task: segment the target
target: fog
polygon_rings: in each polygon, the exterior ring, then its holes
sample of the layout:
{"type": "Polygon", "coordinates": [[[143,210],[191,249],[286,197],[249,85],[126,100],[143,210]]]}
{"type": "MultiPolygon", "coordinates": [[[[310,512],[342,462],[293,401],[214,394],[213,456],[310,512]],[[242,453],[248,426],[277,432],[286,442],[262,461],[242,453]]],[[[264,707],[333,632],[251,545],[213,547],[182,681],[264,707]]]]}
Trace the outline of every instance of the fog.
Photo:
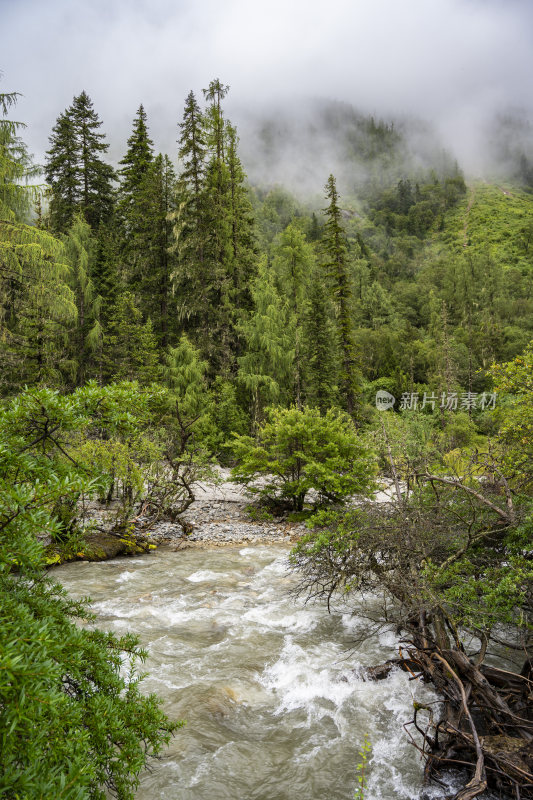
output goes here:
{"type": "Polygon", "coordinates": [[[412,114],[424,123],[406,125],[425,147],[445,147],[455,155],[467,172],[476,174],[490,168],[489,129],[493,117],[517,110],[526,120],[533,110],[533,4],[527,0],[310,0],[270,0],[266,3],[239,0],[0,0],[2,90],[22,92],[16,115],[29,125],[24,137],[38,160],[43,160],[54,119],[83,88],[91,96],[110,143],[110,158],[116,162],[123,154],[135,112],[141,101],[145,106],[156,147],[177,158],[177,127],[187,92],[192,88],[199,98],[213,76],[232,86],[226,102],[227,115],[238,125],[245,165],[253,178],[298,181],[306,170],[310,186],[319,190],[329,172],[338,167],[343,155],[329,134],[322,139],[314,110],[330,100],[349,104],[378,118],[407,120],[412,114]],[[275,120],[288,143],[270,163],[275,175],[261,172],[260,120],[275,120]]]}

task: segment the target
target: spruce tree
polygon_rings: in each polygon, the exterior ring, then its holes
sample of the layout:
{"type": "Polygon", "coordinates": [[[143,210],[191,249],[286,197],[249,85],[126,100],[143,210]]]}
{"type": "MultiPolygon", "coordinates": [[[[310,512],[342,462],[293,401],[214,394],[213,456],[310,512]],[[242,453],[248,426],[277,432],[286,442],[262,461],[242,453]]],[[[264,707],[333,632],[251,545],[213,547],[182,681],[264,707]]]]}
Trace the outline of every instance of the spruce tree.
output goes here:
{"type": "Polygon", "coordinates": [[[102,376],[100,367],[103,344],[103,331],[101,319],[102,298],[96,291],[92,277],[97,251],[97,242],[82,215],[77,214],[65,240],[66,259],[70,266],[69,283],[73,291],[77,308],[77,317],[75,330],[69,340],[69,347],[75,375],[75,385],[83,385],[89,377],[102,376]]]}
{"type": "Polygon", "coordinates": [[[306,241],[305,236],[294,224],[290,224],[279,236],[273,247],[273,266],[277,274],[282,296],[286,298],[290,312],[290,328],[294,333],[294,391],[293,400],[298,408],[302,406],[303,340],[303,322],[305,315],[307,280],[309,274],[312,270],[315,262],[315,257],[313,249],[306,241]]]}
{"type": "Polygon", "coordinates": [[[125,292],[120,296],[111,312],[107,331],[104,341],[104,375],[107,380],[137,380],[143,384],[147,384],[156,379],[158,371],[158,363],[157,344],[151,321],[143,322],[141,312],[135,302],[135,298],[131,292],[125,292]]]}
{"type": "Polygon", "coordinates": [[[179,156],[182,166],[178,184],[176,206],[172,214],[174,243],[172,248],[176,258],[176,267],[172,274],[173,289],[177,300],[179,321],[185,329],[192,333],[205,321],[204,315],[206,311],[204,293],[206,291],[205,258],[206,221],[204,211],[206,197],[205,188],[205,157],[206,153],[205,134],[202,114],[192,90],[187,97],[182,121],[179,125],[179,156]]]}
{"type": "Polygon", "coordinates": [[[51,147],[47,153],[46,178],[51,188],[50,214],[53,230],[66,233],[77,211],[82,211],[87,222],[95,229],[103,222],[109,219],[113,209],[113,191],[114,169],[101,158],[110,146],[104,142],[105,135],[99,132],[101,123],[87,94],[83,92],[74,99],[72,105],[59,116],[50,138],[51,147]]]}
{"type": "Polygon", "coordinates": [[[345,233],[341,223],[341,213],[338,193],[334,176],[330,174],[325,188],[329,206],[325,209],[326,219],[323,246],[326,274],[331,290],[337,313],[337,333],[341,354],[340,387],[346,409],[350,415],[354,414],[356,407],[356,398],[359,373],[356,360],[353,324],[350,306],[351,292],[348,262],[348,246],[345,233]]]}
{"type": "Polygon", "coordinates": [[[337,384],[338,362],[333,307],[320,275],[315,272],[311,279],[308,294],[308,302],[303,323],[304,336],[303,351],[303,369],[306,403],[310,406],[319,408],[323,414],[337,402],[337,384]]]}
{"type": "Polygon", "coordinates": [[[226,125],[227,137],[227,150],[228,184],[230,207],[231,235],[231,258],[232,302],[237,309],[251,308],[250,283],[256,272],[255,242],[253,213],[248,191],[245,185],[246,176],[238,154],[238,138],[236,130],[228,121],[226,125]]]}
{"type": "Polygon", "coordinates": [[[170,343],[176,328],[176,314],[173,309],[171,276],[174,270],[175,254],[169,250],[173,242],[171,217],[175,208],[176,198],[176,176],[169,157],[160,153],[149,167],[142,179],[131,210],[136,214],[136,222],[130,250],[133,263],[134,286],[141,300],[141,310],[145,319],[152,318],[154,325],[154,332],[160,346],[164,349],[170,343]]]}
{"type": "Polygon", "coordinates": [[[179,143],[179,157],[183,165],[180,177],[189,195],[189,203],[193,208],[198,209],[203,187],[205,168],[204,162],[206,151],[204,124],[203,116],[194,94],[191,90],[186,98],[183,119],[179,126],[180,130],[179,143]]]}
{"type": "Polygon", "coordinates": [[[46,179],[51,186],[49,211],[52,230],[59,232],[65,232],[71,225],[75,214],[81,207],[79,171],[79,151],[75,126],[72,114],[67,111],[59,115],[49,140],[51,145],[48,155],[46,167],[46,179]]]}
{"type": "Polygon", "coordinates": [[[237,138],[235,130],[223,117],[222,102],[229,88],[215,79],[204,92],[209,104],[206,112],[202,114],[191,91],[187,98],[180,136],[180,155],[183,165],[179,186],[178,203],[174,216],[175,251],[177,262],[173,275],[173,283],[181,322],[210,364],[210,375],[222,374],[229,378],[236,370],[235,358],[240,351],[236,322],[240,310],[252,307],[249,286],[255,270],[255,260],[251,206],[244,184],[245,177],[237,152],[237,138]]]}
{"type": "Polygon", "coordinates": [[[119,170],[121,204],[127,208],[134,200],[135,196],[139,190],[142,180],[153,160],[153,143],[148,134],[147,119],[143,105],[141,104],[133,123],[133,130],[127,142],[128,149],[123,159],[119,162],[121,166],[119,170]]]}
{"type": "Polygon", "coordinates": [[[118,231],[114,225],[107,223],[99,227],[96,238],[96,251],[92,268],[92,280],[97,294],[102,298],[100,316],[104,326],[108,319],[110,311],[114,304],[120,292],[124,287],[120,272],[121,256],[120,258],[121,243],[118,231]]]}

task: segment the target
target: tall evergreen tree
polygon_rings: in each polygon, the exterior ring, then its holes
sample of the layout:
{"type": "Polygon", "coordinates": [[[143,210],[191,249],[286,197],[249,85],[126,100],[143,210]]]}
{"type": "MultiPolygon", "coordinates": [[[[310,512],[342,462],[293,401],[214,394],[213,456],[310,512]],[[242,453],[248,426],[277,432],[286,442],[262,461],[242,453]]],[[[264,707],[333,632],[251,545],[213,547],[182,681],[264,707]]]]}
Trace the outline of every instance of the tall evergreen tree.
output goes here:
{"type": "Polygon", "coordinates": [[[157,366],[158,362],[157,345],[151,321],[143,322],[141,312],[135,302],[135,298],[131,292],[125,292],[120,296],[111,312],[107,331],[104,341],[104,377],[109,380],[137,380],[145,385],[156,379],[158,370],[157,366]]]}
{"type": "Polygon", "coordinates": [[[135,288],[141,300],[140,306],[144,317],[153,319],[154,331],[160,347],[166,348],[176,328],[176,314],[171,312],[172,290],[171,276],[174,270],[175,255],[170,250],[172,242],[172,214],[175,208],[176,198],[176,176],[172,165],[168,156],[159,154],[152,163],[143,177],[135,201],[135,209],[137,216],[136,229],[132,241],[133,258],[135,258],[136,276],[135,288]]]}
{"type": "Polygon", "coordinates": [[[239,358],[239,378],[250,394],[252,401],[252,418],[255,424],[259,422],[265,405],[274,402],[290,402],[293,388],[292,384],[294,359],[294,331],[291,327],[291,315],[287,304],[278,292],[273,271],[269,267],[265,257],[260,263],[258,274],[252,285],[252,292],[254,311],[239,327],[246,344],[245,354],[239,358]]]}
{"type": "Polygon", "coordinates": [[[301,408],[302,401],[303,349],[303,323],[305,316],[307,280],[309,274],[312,270],[315,262],[315,257],[313,249],[306,241],[305,236],[294,224],[290,224],[280,235],[273,249],[273,266],[278,276],[282,296],[286,298],[290,311],[290,328],[294,333],[294,394],[293,399],[297,407],[301,408]]]}
{"type": "Polygon", "coordinates": [[[303,346],[303,369],[306,403],[313,407],[318,407],[323,414],[337,402],[337,382],[338,364],[334,316],[331,300],[327,293],[320,275],[315,272],[311,279],[308,294],[308,301],[303,322],[304,339],[303,346]]]}
{"type": "Polygon", "coordinates": [[[245,185],[246,176],[238,154],[238,138],[236,130],[228,121],[226,125],[227,135],[227,150],[228,184],[230,208],[231,234],[231,260],[232,300],[235,307],[239,309],[251,307],[250,284],[256,270],[254,224],[253,213],[248,191],[245,185]]]}
{"type": "Polygon", "coordinates": [[[120,192],[122,204],[127,207],[132,203],[136,194],[139,190],[142,180],[153,160],[153,143],[148,134],[146,111],[141,103],[134,120],[132,132],[127,142],[127,151],[120,163],[121,167],[118,171],[120,182],[120,192]]]}
{"type": "Polygon", "coordinates": [[[250,280],[255,270],[251,205],[244,184],[245,177],[237,152],[236,130],[223,119],[222,102],[229,88],[216,79],[203,92],[209,104],[206,112],[202,115],[192,92],[188,95],[180,135],[180,154],[183,164],[174,230],[176,242],[177,266],[173,274],[173,282],[183,324],[210,364],[210,375],[223,374],[227,377],[234,373],[239,346],[236,324],[238,309],[251,308],[250,280]]]}
{"type": "Polygon", "coordinates": [[[353,323],[350,306],[351,292],[348,262],[348,246],[345,233],[341,222],[342,217],[339,205],[339,197],[334,176],[330,174],[325,188],[329,206],[325,209],[326,219],[323,246],[326,275],[330,285],[337,312],[337,332],[341,355],[340,387],[346,409],[350,415],[354,414],[356,406],[356,398],[359,375],[356,362],[353,323]]]}
{"type": "Polygon", "coordinates": [[[72,105],[59,116],[50,138],[51,147],[47,154],[46,178],[51,188],[50,215],[53,229],[59,232],[66,232],[72,221],[76,211],[82,211],[87,222],[95,229],[110,217],[113,207],[113,190],[114,170],[102,158],[110,146],[104,141],[105,135],[99,132],[101,123],[88,95],[84,91],[74,99],[72,105]]]}
{"type": "Polygon", "coordinates": [[[49,140],[51,145],[48,155],[46,167],[46,179],[51,186],[50,199],[50,221],[53,231],[64,232],[71,226],[75,214],[81,206],[80,193],[79,164],[79,150],[75,126],[72,113],[67,110],[58,117],[49,140]]]}
{"type": "Polygon", "coordinates": [[[214,79],[210,83],[208,88],[203,90],[204,97],[209,105],[205,116],[208,135],[208,142],[212,152],[218,164],[222,164],[224,160],[224,152],[225,130],[222,106],[222,101],[226,96],[229,91],[230,87],[221,83],[220,79],[214,79]]]}
{"type": "Polygon", "coordinates": [[[3,392],[15,391],[22,383],[32,384],[47,381],[56,385],[61,384],[66,352],[65,343],[67,328],[76,318],[76,309],[72,293],[67,283],[69,268],[65,262],[62,244],[47,232],[25,224],[35,192],[23,182],[36,174],[26,147],[19,134],[21,125],[6,118],[9,109],[17,101],[16,93],[0,94],[0,225],[0,366],[0,382],[3,392]]]}
{"type": "Polygon", "coordinates": [[[206,151],[205,134],[202,114],[192,90],[187,96],[178,140],[179,146],[179,156],[182,166],[178,184],[176,209],[172,212],[174,240],[173,250],[176,256],[177,265],[172,275],[173,286],[178,305],[178,314],[180,322],[186,329],[192,332],[198,327],[205,311],[205,301],[204,294],[206,290],[205,259],[204,249],[206,236],[204,207],[205,201],[205,159],[206,151]]]}
{"type": "Polygon", "coordinates": [[[183,165],[180,177],[189,195],[188,201],[197,211],[203,188],[203,183],[205,172],[205,161],[206,147],[203,116],[194,94],[191,90],[186,98],[183,119],[179,125],[180,131],[179,140],[179,156],[183,165]]]}
{"type": "Polygon", "coordinates": [[[92,278],[97,251],[97,242],[82,215],[78,214],[74,219],[73,223],[64,241],[67,261],[70,267],[69,283],[73,291],[77,308],[77,318],[74,333],[69,340],[69,346],[75,377],[74,381],[76,385],[83,385],[89,377],[101,377],[101,365],[103,345],[103,329],[101,319],[102,298],[97,292],[92,278]]]}

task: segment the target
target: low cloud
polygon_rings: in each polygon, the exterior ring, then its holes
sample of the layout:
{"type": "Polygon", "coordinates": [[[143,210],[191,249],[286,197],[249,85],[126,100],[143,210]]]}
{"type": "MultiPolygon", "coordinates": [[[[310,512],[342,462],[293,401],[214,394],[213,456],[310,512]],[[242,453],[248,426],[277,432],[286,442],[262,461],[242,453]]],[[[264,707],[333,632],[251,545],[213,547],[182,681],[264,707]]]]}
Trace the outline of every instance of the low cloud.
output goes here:
{"type": "MultiPolygon", "coordinates": [[[[28,124],[26,139],[37,158],[42,160],[55,118],[83,88],[91,95],[111,145],[110,154],[115,161],[122,156],[138,104],[145,104],[155,145],[176,159],[177,126],[188,90],[198,93],[216,76],[232,86],[227,101],[228,115],[241,126],[241,138],[254,132],[249,119],[282,114],[307,120],[310,98],[341,100],[377,117],[414,115],[429,122],[438,137],[472,173],[486,168],[486,156],[479,139],[492,117],[511,108],[525,109],[526,117],[533,108],[533,5],[527,0],[402,0],[301,0],[255,3],[245,0],[90,0],[0,0],[3,22],[2,89],[23,92],[17,115],[28,124]]],[[[253,144],[247,140],[242,149],[253,161],[253,144]]]]}

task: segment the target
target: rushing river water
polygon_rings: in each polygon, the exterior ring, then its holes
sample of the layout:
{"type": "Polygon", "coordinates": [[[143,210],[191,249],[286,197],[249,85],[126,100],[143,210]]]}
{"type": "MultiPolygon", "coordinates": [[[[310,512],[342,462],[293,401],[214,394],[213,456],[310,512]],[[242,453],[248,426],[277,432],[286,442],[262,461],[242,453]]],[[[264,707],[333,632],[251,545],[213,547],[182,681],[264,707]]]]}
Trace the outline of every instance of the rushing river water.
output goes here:
{"type": "MultiPolygon", "coordinates": [[[[378,664],[394,653],[394,637],[386,633],[353,646],[368,624],[364,618],[340,612],[329,615],[323,605],[307,605],[287,594],[296,579],[286,571],[287,548],[279,546],[172,551],[160,551],[145,557],[69,565],[56,569],[55,575],[75,597],[91,595],[99,626],[119,633],[135,632],[150,652],[145,690],[157,692],[164,700],[166,712],[173,718],[187,719],[186,727],[178,731],[163,759],[143,776],[137,800],[351,800],[355,794],[357,755],[366,733],[372,745],[366,800],[403,800],[420,797],[422,764],[401,726],[412,717],[413,698],[435,700],[431,692],[399,672],[379,683],[363,682],[353,671],[360,665],[378,664]]],[[[428,797],[442,797],[441,791],[431,790],[428,797]]]]}

